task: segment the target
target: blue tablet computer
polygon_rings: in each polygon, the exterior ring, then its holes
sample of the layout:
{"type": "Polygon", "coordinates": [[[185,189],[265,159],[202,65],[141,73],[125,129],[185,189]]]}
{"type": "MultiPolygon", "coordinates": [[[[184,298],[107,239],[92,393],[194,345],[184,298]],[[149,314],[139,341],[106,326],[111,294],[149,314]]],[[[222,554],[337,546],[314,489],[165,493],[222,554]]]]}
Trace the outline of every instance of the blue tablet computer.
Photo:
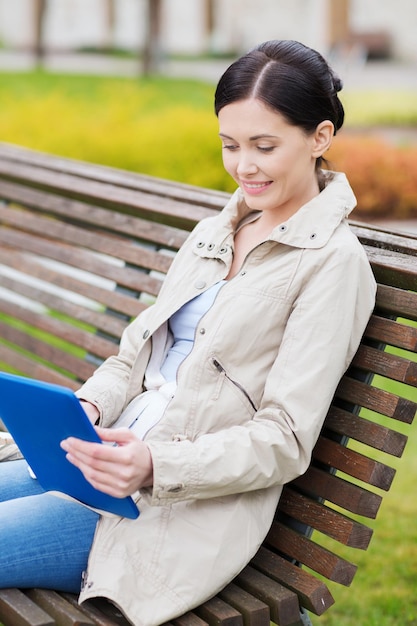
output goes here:
{"type": "Polygon", "coordinates": [[[61,441],[70,436],[93,442],[101,442],[95,430],[81,406],[79,400],[71,390],[65,387],[11,374],[0,372],[0,417],[13,438],[42,487],[47,491],[58,492],[74,498],[82,503],[100,511],[133,519],[139,517],[139,510],[131,497],[117,498],[104,493],[94,488],[84,477],[80,470],[71,464],[66,458],[66,453],[60,446],[61,441]]]}

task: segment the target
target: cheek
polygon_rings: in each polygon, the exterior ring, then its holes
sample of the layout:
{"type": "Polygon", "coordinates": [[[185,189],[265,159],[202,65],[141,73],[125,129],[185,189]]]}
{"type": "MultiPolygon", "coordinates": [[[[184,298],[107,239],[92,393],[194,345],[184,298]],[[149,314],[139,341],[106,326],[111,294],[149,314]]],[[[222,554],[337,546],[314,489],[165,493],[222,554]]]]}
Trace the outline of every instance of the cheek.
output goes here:
{"type": "Polygon", "coordinates": [[[229,174],[234,175],[234,174],[236,170],[236,159],[231,154],[227,152],[223,152],[222,156],[223,164],[223,165],[225,169],[229,174]]]}

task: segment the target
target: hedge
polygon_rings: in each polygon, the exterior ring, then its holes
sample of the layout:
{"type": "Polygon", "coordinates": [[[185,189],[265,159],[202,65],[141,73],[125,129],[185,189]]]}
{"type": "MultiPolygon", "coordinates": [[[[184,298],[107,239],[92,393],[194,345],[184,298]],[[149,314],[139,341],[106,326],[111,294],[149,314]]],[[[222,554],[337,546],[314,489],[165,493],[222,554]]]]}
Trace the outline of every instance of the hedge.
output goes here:
{"type": "Polygon", "coordinates": [[[406,147],[396,146],[386,140],[365,136],[350,136],[346,134],[336,138],[327,156],[333,168],[346,172],[359,202],[355,214],[365,218],[387,218],[404,219],[417,218],[417,145],[406,147]]]}
{"type": "MultiPolygon", "coordinates": [[[[55,75],[44,72],[29,72],[18,74],[0,73],[0,139],[47,152],[213,188],[232,191],[236,185],[223,170],[217,122],[213,112],[213,86],[190,80],[159,78],[150,80],[104,77],[55,75]]],[[[369,218],[417,218],[417,145],[411,132],[409,145],[401,146],[373,137],[350,132],[359,124],[396,124],[401,127],[417,125],[417,98],[415,92],[401,93],[387,91],[382,94],[368,93],[346,94],[347,121],[328,155],[333,168],[347,173],[358,199],[356,214],[369,218]]]]}

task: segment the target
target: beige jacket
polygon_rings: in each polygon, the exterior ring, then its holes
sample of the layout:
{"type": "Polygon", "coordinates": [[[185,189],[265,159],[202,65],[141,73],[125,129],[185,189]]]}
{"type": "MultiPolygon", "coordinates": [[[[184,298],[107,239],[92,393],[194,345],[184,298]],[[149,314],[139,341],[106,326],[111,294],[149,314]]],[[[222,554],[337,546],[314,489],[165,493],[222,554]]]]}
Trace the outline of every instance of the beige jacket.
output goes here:
{"type": "MultiPolygon", "coordinates": [[[[364,250],[345,221],[356,201],[344,175],[338,173],[325,190],[272,232],[269,239],[251,251],[239,273],[221,288],[213,305],[198,325],[193,350],[179,368],[176,393],[158,423],[146,436],[154,462],[154,489],[144,490],[137,496],[141,515],[137,520],[102,518],[97,531],[80,600],[104,595],[117,604],[135,626],[153,626],[183,613],[216,593],[247,564],[268,531],[283,484],[305,471],[335,389],[356,350],[374,305],[375,283],[364,250]]],[[[143,390],[143,382],[152,344],[170,346],[166,320],[183,304],[226,276],[233,256],[233,232],[248,210],[238,190],[218,216],[200,222],[176,257],[156,303],[137,318],[124,333],[119,355],[108,360],[78,393],[100,407],[102,425],[111,425],[132,398],[143,390]]]]}

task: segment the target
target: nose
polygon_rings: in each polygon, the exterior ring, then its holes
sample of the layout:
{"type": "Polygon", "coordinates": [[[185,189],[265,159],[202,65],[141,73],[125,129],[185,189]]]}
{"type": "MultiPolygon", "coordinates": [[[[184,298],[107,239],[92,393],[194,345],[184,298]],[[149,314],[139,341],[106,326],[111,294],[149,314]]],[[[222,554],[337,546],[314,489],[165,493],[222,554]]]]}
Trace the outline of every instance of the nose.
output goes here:
{"type": "Polygon", "coordinates": [[[255,162],[254,163],[253,155],[252,151],[240,150],[239,154],[239,158],[237,166],[237,174],[241,177],[253,174],[257,172],[258,168],[255,162]]]}

